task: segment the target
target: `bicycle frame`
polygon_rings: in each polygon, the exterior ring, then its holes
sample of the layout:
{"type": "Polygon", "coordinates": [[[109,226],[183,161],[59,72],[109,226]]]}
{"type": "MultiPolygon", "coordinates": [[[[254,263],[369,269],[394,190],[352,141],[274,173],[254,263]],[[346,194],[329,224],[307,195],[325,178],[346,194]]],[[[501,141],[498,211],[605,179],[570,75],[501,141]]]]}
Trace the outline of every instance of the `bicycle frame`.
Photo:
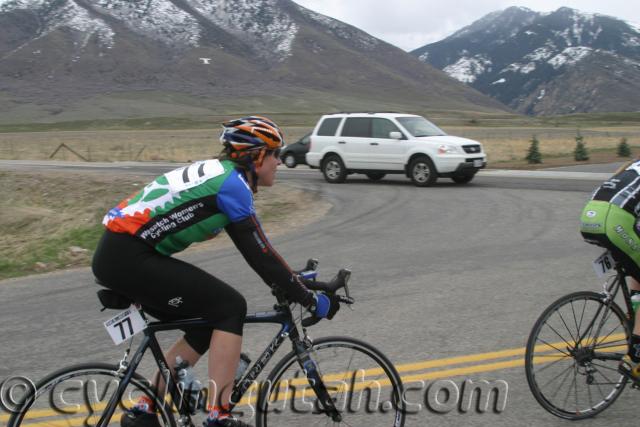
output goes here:
{"type": "MultiPolygon", "coordinates": [[[[633,331],[634,323],[633,309],[631,302],[630,293],[625,279],[626,275],[621,266],[617,264],[616,269],[617,273],[614,279],[609,283],[605,283],[602,294],[606,305],[599,307],[590,323],[583,333],[578,339],[576,344],[580,345],[584,339],[589,337],[594,326],[596,319],[601,318],[600,322],[597,326],[594,336],[599,336],[603,325],[606,320],[606,316],[600,316],[602,309],[610,310],[619,291],[622,290],[623,297],[627,310],[627,314],[629,327],[629,331],[633,331]]],[[[619,360],[621,356],[602,353],[597,353],[598,359],[619,360]]]]}
{"type": "MultiPolygon", "coordinates": [[[[309,380],[311,386],[324,407],[327,414],[335,421],[340,420],[341,417],[320,377],[317,366],[310,356],[308,350],[310,346],[306,339],[301,339],[290,308],[287,304],[278,304],[273,311],[253,313],[246,316],[244,324],[259,324],[266,323],[281,324],[280,329],[260,356],[247,371],[244,377],[234,385],[230,401],[232,410],[251,386],[280,347],[287,337],[292,341],[293,347],[299,358],[300,363],[309,380]]],[[[189,425],[193,426],[188,407],[186,393],[181,392],[165,358],[155,335],[158,332],[199,327],[213,327],[210,321],[202,319],[186,319],[167,322],[150,322],[145,329],[142,341],[131,358],[131,362],[127,364],[120,362],[122,367],[126,366],[123,379],[119,384],[115,394],[110,399],[96,427],[106,427],[110,420],[124,392],[146,351],[150,349],[165,383],[173,403],[180,402],[176,407],[180,416],[179,426],[189,425]]]]}
{"type": "Polygon", "coordinates": [[[633,329],[635,321],[634,313],[631,301],[631,297],[629,289],[626,280],[626,274],[619,265],[616,267],[617,273],[616,277],[608,289],[605,287],[604,293],[610,295],[611,302],[616,298],[617,292],[621,289],[625,303],[630,324],[630,329],[633,329]]]}

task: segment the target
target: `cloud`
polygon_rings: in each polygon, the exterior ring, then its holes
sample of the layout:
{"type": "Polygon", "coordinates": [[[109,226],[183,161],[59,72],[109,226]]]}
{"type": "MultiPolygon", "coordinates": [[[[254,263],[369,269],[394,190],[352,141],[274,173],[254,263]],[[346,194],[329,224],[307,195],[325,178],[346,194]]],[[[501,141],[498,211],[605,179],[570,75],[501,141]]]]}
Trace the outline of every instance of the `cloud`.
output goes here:
{"type": "Polygon", "coordinates": [[[640,24],[640,9],[635,1],[621,0],[609,0],[605,2],[598,0],[481,0],[461,0],[447,2],[428,0],[396,0],[392,2],[385,0],[293,0],[302,6],[352,25],[374,36],[406,50],[411,50],[442,39],[491,12],[504,9],[510,6],[520,6],[527,7],[535,11],[549,12],[564,6],[571,7],[585,12],[606,14],[640,24]]]}

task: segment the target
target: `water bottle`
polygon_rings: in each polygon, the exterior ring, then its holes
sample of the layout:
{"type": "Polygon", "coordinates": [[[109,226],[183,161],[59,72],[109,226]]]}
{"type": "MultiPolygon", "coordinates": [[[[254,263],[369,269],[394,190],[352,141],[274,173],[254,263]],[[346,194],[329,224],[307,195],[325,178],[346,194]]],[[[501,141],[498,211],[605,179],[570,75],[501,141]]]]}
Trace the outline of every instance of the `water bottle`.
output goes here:
{"type": "Polygon", "coordinates": [[[248,368],[251,362],[251,360],[247,354],[245,353],[241,353],[240,358],[236,372],[235,379],[236,383],[240,381],[248,368]]]}
{"type": "Polygon", "coordinates": [[[640,306],[640,293],[636,293],[632,295],[631,296],[631,302],[634,313],[637,313],[638,309],[640,306]]]}
{"type": "Polygon", "coordinates": [[[176,373],[179,389],[185,395],[190,413],[194,415],[197,410],[199,405],[199,398],[201,394],[202,384],[196,378],[192,368],[187,361],[184,361],[180,356],[176,356],[176,373]]]}

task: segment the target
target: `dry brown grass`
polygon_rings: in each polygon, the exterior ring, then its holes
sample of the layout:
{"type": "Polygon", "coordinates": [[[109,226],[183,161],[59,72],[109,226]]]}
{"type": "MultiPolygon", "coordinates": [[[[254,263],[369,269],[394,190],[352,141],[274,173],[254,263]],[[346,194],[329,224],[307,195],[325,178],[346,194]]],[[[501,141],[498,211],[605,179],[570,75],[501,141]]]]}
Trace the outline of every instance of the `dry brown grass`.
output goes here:
{"type": "MultiPolygon", "coordinates": [[[[131,131],[112,130],[108,131],[75,131],[0,133],[0,159],[27,160],[48,160],[55,150],[63,143],[86,159],[93,161],[169,161],[184,162],[211,157],[219,153],[222,148],[218,140],[218,130],[147,130],[131,131]]],[[[291,127],[284,130],[287,142],[292,143],[309,131],[307,127],[291,127]]],[[[77,155],[62,147],[52,159],[75,161],[82,160],[77,155]]]]}
{"type": "MultiPolygon", "coordinates": [[[[462,127],[460,128],[446,128],[447,132],[454,135],[467,137],[482,142],[487,153],[490,165],[503,162],[511,162],[524,159],[534,134],[539,140],[539,148],[544,160],[545,158],[571,155],[576,145],[575,138],[578,130],[567,128],[546,128],[534,127],[528,128],[524,127],[512,128],[480,128],[462,127]]],[[[636,127],[621,127],[599,128],[580,129],[580,133],[583,137],[588,149],[592,151],[606,150],[614,152],[622,137],[627,138],[629,144],[633,146],[640,146],[640,126],[636,127]]]]}
{"type": "MultiPolygon", "coordinates": [[[[94,248],[103,230],[101,223],[103,215],[120,200],[150,181],[149,176],[107,176],[98,173],[42,172],[12,172],[0,172],[0,185],[3,195],[0,202],[0,279],[38,272],[88,265],[94,248]]],[[[268,233],[273,235],[303,226],[323,216],[331,205],[315,195],[281,184],[267,189],[261,189],[256,197],[256,208],[268,233]],[[302,215],[298,213],[303,207],[309,215],[302,215]]],[[[222,236],[207,243],[194,245],[190,250],[198,250],[229,245],[230,240],[222,236]]]]}

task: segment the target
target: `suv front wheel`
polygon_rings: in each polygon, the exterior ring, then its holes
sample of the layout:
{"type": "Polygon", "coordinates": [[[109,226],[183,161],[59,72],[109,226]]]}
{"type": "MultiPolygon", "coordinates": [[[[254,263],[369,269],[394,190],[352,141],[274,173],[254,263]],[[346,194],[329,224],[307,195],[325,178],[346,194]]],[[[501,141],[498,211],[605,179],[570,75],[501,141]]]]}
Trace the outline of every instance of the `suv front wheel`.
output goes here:
{"type": "Polygon", "coordinates": [[[420,156],[411,161],[408,170],[410,178],[415,185],[421,187],[426,187],[434,184],[437,179],[437,172],[433,163],[427,156],[420,156]]]}
{"type": "Polygon", "coordinates": [[[340,183],[344,182],[347,176],[347,171],[342,160],[338,155],[332,154],[325,158],[322,164],[322,171],[326,181],[330,183],[340,183]]]}

